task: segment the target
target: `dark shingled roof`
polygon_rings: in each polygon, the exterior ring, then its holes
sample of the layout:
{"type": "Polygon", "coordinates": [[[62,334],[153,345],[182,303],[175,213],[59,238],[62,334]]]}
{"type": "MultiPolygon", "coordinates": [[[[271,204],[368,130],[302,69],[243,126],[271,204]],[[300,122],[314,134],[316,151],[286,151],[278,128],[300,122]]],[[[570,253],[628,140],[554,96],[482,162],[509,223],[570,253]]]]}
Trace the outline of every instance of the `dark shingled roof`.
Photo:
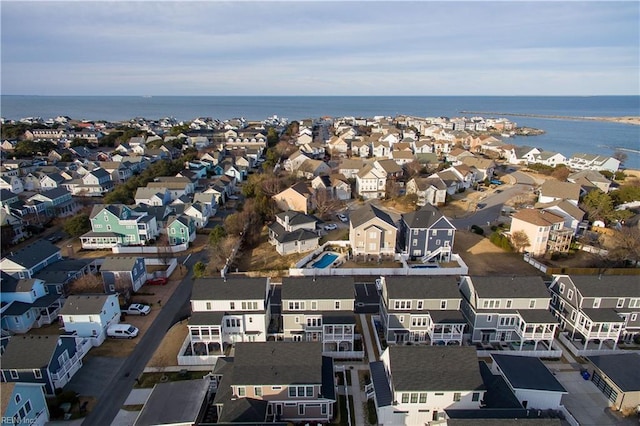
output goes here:
{"type": "Polygon", "coordinates": [[[560,277],[559,282],[569,283],[571,280],[582,295],[586,297],[638,297],[640,294],[640,284],[638,279],[632,276],[612,275],[605,275],[601,276],[593,275],[572,275],[568,277],[560,277]]]}
{"type": "Polygon", "coordinates": [[[439,324],[467,323],[465,319],[460,310],[429,310],[428,312],[434,323],[439,324]]]}
{"type": "Polygon", "coordinates": [[[266,296],[267,282],[266,278],[257,278],[243,277],[241,278],[230,278],[226,279],[220,278],[207,278],[197,279],[194,281],[191,299],[194,300],[246,300],[265,299],[266,296]]]}
{"type": "Polygon", "coordinates": [[[263,400],[251,398],[239,398],[237,399],[230,399],[224,403],[218,422],[227,423],[246,423],[265,422],[266,420],[267,408],[269,403],[267,400],[263,400]]]}
{"type": "Polygon", "coordinates": [[[477,293],[479,298],[549,298],[550,296],[542,277],[538,276],[470,276],[471,280],[477,293]]]}
{"type": "Polygon", "coordinates": [[[194,424],[198,421],[198,417],[201,412],[202,406],[207,402],[206,398],[209,387],[209,379],[198,379],[196,380],[191,380],[162,383],[155,385],[142,410],[135,421],[134,426],[140,426],[166,424],[194,424]]]}
{"type": "Polygon", "coordinates": [[[526,323],[546,323],[557,324],[557,320],[549,310],[543,309],[518,309],[517,311],[526,323]]]}
{"type": "Polygon", "coordinates": [[[355,299],[355,291],[354,282],[352,277],[320,277],[316,278],[308,277],[284,277],[282,280],[282,300],[298,300],[311,299],[315,300],[324,299],[334,300],[343,299],[355,299]]]}
{"type": "MultiPolygon", "coordinates": [[[[414,229],[423,229],[430,228],[444,217],[437,208],[428,204],[423,207],[420,210],[408,213],[402,215],[402,218],[409,228],[414,229]]],[[[439,224],[438,228],[443,229],[455,229],[455,227],[445,219],[439,224]]]]}
{"type": "Polygon", "coordinates": [[[106,295],[72,295],[67,298],[64,305],[60,311],[60,315],[78,315],[99,314],[110,296],[105,294],[106,295]]]}
{"type": "Polygon", "coordinates": [[[385,276],[385,280],[388,297],[392,299],[460,299],[461,295],[458,289],[458,284],[456,276],[385,276]]]}
{"type": "Polygon", "coordinates": [[[635,392],[640,391],[640,354],[634,353],[622,353],[618,354],[599,355],[586,358],[608,377],[624,392],[635,392]]]}
{"type": "Polygon", "coordinates": [[[46,259],[60,252],[60,248],[49,242],[41,239],[19,250],[13,252],[5,258],[27,269],[29,269],[46,259]]]}
{"type": "Polygon", "coordinates": [[[390,406],[393,401],[393,396],[390,389],[383,362],[381,361],[377,361],[369,364],[370,366],[371,376],[374,387],[375,395],[377,404],[379,407],[390,406]]]}
{"type": "Polygon", "coordinates": [[[457,391],[484,390],[484,385],[479,370],[477,355],[475,347],[467,346],[460,347],[446,346],[389,346],[390,369],[396,391],[457,391]]]}
{"type": "Polygon", "coordinates": [[[274,231],[275,235],[275,239],[280,243],[285,243],[295,241],[307,241],[315,239],[319,239],[320,237],[316,232],[306,229],[301,229],[291,232],[285,231],[283,227],[279,223],[275,223],[270,226],[270,229],[274,231]]]}
{"type": "Polygon", "coordinates": [[[222,325],[222,320],[224,316],[223,312],[208,312],[194,312],[191,316],[188,321],[188,325],[194,325],[192,326],[201,325],[222,325]]]}
{"type": "Polygon", "coordinates": [[[317,222],[317,218],[295,211],[288,210],[290,211],[283,212],[276,215],[282,222],[285,222],[287,217],[289,218],[289,225],[298,225],[317,222]]]}
{"type": "Polygon", "coordinates": [[[55,335],[26,335],[22,336],[12,336],[1,359],[3,370],[12,369],[38,369],[48,365],[56,348],[59,336],[55,335]]]}
{"type": "Polygon", "coordinates": [[[367,222],[376,217],[394,227],[396,227],[391,217],[385,212],[374,206],[369,203],[361,208],[352,212],[350,216],[350,220],[353,227],[357,227],[367,222]]]}
{"type": "Polygon", "coordinates": [[[232,385],[277,385],[300,384],[322,384],[322,344],[318,342],[253,342],[249,343],[236,343],[232,385]]]}
{"type": "Polygon", "coordinates": [[[610,308],[583,308],[582,311],[588,318],[594,322],[615,322],[624,323],[625,321],[614,309],[610,308]]]}
{"type": "Polygon", "coordinates": [[[562,386],[554,376],[540,360],[534,357],[509,355],[491,354],[492,357],[514,389],[525,389],[567,393],[566,389],[562,386]]]}

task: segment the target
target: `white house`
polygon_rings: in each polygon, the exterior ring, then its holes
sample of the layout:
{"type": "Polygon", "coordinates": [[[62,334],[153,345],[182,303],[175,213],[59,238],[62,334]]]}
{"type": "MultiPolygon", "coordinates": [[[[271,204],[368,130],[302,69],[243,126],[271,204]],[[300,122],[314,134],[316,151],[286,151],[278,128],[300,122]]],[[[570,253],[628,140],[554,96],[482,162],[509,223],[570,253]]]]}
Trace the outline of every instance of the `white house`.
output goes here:
{"type": "Polygon", "coordinates": [[[60,312],[60,319],[65,331],[81,337],[91,338],[93,346],[99,346],[106,339],[106,331],[109,326],[119,322],[121,313],[117,294],[97,294],[95,295],[73,295],[69,296],[60,312]]]}

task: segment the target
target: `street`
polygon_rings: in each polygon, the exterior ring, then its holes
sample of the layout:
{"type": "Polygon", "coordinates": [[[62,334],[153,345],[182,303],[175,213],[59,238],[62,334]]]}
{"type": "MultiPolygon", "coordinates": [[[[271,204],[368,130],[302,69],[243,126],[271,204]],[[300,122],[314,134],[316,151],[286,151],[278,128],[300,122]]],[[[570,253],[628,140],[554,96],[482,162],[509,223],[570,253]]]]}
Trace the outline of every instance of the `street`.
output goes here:
{"type": "Polygon", "coordinates": [[[157,348],[168,329],[184,315],[184,306],[189,302],[192,286],[191,270],[194,264],[205,257],[206,252],[202,251],[190,256],[186,264],[188,272],[184,279],[179,283],[169,301],[163,306],[161,311],[135,348],[134,352],[122,363],[119,369],[111,374],[112,379],[104,388],[95,407],[83,421],[82,425],[107,425],[111,423],[124,403],[132,388],[137,377],[143,372],[145,367],[157,348]]]}

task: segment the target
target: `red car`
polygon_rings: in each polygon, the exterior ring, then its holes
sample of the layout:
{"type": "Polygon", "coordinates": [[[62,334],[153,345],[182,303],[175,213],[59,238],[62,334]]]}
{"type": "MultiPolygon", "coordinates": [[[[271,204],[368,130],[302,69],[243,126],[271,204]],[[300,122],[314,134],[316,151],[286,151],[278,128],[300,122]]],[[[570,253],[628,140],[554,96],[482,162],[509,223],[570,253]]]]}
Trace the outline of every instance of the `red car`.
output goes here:
{"type": "Polygon", "coordinates": [[[155,278],[147,280],[146,284],[151,285],[166,285],[167,283],[167,278],[163,277],[157,277],[159,278],[155,278]]]}

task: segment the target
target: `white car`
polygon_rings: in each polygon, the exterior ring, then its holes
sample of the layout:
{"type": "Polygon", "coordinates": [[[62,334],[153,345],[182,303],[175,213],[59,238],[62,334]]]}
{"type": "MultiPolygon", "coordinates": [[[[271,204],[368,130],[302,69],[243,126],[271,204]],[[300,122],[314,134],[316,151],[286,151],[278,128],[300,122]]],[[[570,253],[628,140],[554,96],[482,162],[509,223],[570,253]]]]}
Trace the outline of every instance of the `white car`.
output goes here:
{"type": "Polygon", "coordinates": [[[338,217],[340,221],[344,222],[348,222],[348,219],[346,215],[342,214],[338,214],[337,217],[338,217]]]}
{"type": "Polygon", "coordinates": [[[150,306],[142,304],[136,304],[131,304],[129,307],[122,311],[123,312],[130,315],[139,315],[143,316],[147,315],[150,311],[151,310],[150,306]]]}
{"type": "Polygon", "coordinates": [[[329,231],[337,229],[337,224],[333,223],[330,223],[324,226],[324,230],[329,231]]]}

